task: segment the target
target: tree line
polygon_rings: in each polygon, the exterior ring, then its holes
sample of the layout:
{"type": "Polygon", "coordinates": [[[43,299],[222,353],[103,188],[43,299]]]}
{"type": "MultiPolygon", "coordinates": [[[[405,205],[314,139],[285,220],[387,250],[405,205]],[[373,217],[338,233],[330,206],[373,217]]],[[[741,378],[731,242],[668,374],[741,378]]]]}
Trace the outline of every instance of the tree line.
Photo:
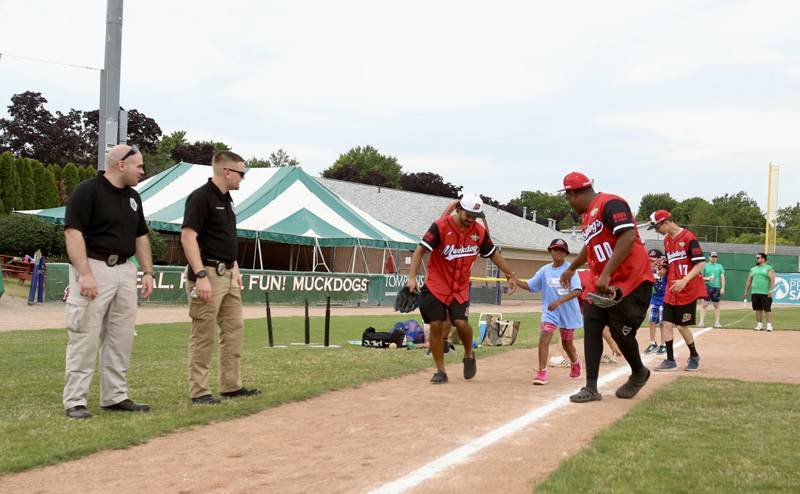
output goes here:
{"type": "MultiPolygon", "coordinates": [[[[0,212],[22,209],[37,209],[63,205],[74,187],[82,180],[95,174],[98,111],[73,110],[52,113],[46,108],[47,100],[39,93],[29,91],[12,96],[7,118],[0,121],[0,212]]],[[[655,209],[669,209],[679,224],[690,225],[700,238],[709,241],[744,243],[763,243],[765,219],[756,202],[743,191],[711,198],[694,197],[679,201],[667,193],[653,193],[643,196],[637,211],[637,219],[644,222],[655,209]]],[[[382,153],[370,145],[352,147],[321,173],[324,177],[452,198],[459,198],[464,187],[447,181],[439,174],[432,172],[406,173],[396,157],[382,153]]],[[[209,165],[214,151],[231,149],[225,143],[214,141],[188,141],[186,131],[175,131],[165,135],[155,120],[135,109],[129,111],[128,140],[142,151],[148,175],[152,176],[180,161],[209,165]]],[[[581,222],[562,194],[539,191],[521,191],[518,196],[504,203],[487,196],[481,196],[486,204],[525,218],[546,225],[551,218],[559,229],[568,229],[581,222]]],[[[778,210],[778,242],[782,244],[800,244],[800,204],[778,210]]],[[[253,157],[245,163],[247,167],[297,166],[301,163],[280,148],[266,157],[253,157]]]]}

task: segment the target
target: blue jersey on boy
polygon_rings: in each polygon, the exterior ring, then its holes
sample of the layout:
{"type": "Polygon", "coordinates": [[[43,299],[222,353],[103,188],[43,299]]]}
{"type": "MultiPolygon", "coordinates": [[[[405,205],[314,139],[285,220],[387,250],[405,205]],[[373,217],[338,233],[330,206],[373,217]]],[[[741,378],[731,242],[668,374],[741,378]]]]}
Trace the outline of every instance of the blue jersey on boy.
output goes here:
{"type": "Polygon", "coordinates": [[[664,299],[666,288],[666,283],[667,279],[666,275],[662,277],[658,276],[658,272],[654,272],[655,282],[653,288],[653,292],[651,296],[651,305],[658,306],[662,306],[664,303],[664,299]]]}
{"type": "Polygon", "coordinates": [[[551,264],[546,265],[539,269],[535,275],[528,282],[528,286],[531,292],[542,291],[542,314],[541,321],[550,323],[560,328],[575,329],[583,326],[583,320],[577,298],[572,299],[558,307],[554,312],[547,309],[548,305],[574,290],[581,290],[581,284],[577,272],[571,277],[569,290],[561,287],[560,280],[561,274],[569,268],[569,263],[564,262],[560,267],[555,267],[551,264]]]}

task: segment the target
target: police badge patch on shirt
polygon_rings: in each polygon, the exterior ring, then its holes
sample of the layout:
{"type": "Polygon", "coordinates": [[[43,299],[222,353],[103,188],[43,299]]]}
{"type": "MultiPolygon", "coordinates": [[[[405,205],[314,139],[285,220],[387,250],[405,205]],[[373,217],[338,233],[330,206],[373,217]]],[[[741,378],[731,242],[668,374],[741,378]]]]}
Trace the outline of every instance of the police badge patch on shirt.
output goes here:
{"type": "Polygon", "coordinates": [[[138,205],[134,198],[130,198],[130,205],[133,211],[136,212],[138,211],[138,205]]]}

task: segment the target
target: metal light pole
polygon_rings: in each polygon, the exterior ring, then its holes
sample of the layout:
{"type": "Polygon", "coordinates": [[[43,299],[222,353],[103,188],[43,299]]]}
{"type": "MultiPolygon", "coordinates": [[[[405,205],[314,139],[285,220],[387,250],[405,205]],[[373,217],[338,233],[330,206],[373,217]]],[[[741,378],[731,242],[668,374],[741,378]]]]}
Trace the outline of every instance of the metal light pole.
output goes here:
{"type": "Polygon", "coordinates": [[[127,112],[120,110],[121,49],[123,13],[123,0],[107,0],[107,9],[104,68],[101,72],[99,116],[98,125],[99,132],[98,147],[98,170],[104,170],[106,155],[109,149],[118,143],[127,143],[127,112]]]}

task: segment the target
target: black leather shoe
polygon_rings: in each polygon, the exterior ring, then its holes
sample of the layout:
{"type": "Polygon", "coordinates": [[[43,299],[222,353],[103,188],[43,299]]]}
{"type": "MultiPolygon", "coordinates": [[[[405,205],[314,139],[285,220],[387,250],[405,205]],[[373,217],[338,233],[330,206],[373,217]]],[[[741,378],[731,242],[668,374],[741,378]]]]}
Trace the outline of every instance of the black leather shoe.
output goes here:
{"type": "Polygon", "coordinates": [[[100,407],[106,411],[113,411],[136,412],[150,412],[150,406],[145,404],[138,404],[129,399],[126,399],[114,405],[100,407]]]}
{"type": "Polygon", "coordinates": [[[217,398],[210,394],[205,395],[191,399],[191,405],[218,405],[221,401],[217,398]]]}
{"type": "Polygon", "coordinates": [[[219,394],[224,398],[232,398],[250,396],[261,395],[261,390],[254,388],[249,388],[243,387],[238,390],[231,392],[223,392],[219,394]]]}
{"type": "Polygon", "coordinates": [[[92,417],[92,414],[88,411],[87,407],[82,405],[78,405],[65,410],[65,413],[67,417],[75,419],[87,419],[92,417]]]}

